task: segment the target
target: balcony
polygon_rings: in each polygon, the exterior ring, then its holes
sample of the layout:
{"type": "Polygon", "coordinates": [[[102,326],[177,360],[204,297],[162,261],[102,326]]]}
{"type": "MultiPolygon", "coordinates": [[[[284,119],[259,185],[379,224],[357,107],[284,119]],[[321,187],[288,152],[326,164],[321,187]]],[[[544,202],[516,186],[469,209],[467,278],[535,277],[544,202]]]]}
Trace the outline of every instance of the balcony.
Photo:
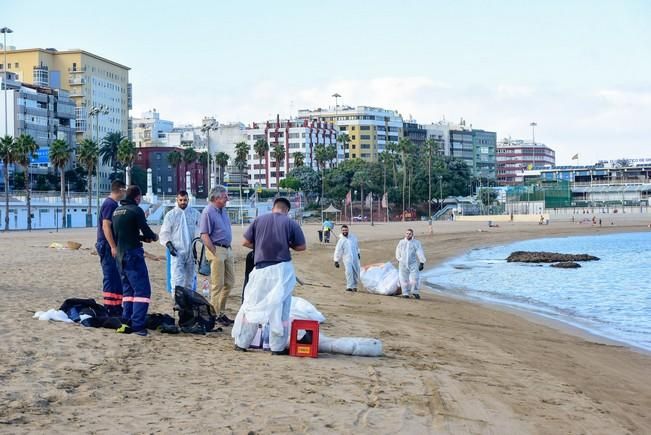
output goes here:
{"type": "Polygon", "coordinates": [[[87,69],[86,69],[85,65],[84,67],[78,67],[73,69],[72,67],[68,68],[68,72],[72,74],[81,73],[85,73],[87,69]]]}
{"type": "Polygon", "coordinates": [[[70,85],[83,85],[87,82],[86,81],[84,77],[77,77],[71,76],[68,81],[70,85]]]}
{"type": "Polygon", "coordinates": [[[84,92],[82,88],[74,88],[70,90],[70,94],[69,96],[73,98],[76,97],[83,97],[85,96],[84,92]]]}

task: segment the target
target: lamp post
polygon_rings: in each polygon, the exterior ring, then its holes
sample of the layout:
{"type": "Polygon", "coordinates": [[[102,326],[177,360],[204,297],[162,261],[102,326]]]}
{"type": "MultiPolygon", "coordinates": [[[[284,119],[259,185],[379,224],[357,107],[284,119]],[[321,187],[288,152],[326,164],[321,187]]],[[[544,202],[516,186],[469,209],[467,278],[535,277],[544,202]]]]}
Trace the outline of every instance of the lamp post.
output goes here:
{"type": "Polygon", "coordinates": [[[11,29],[7,27],[2,27],[4,28],[0,28],[0,33],[4,34],[3,35],[4,41],[3,47],[4,51],[4,61],[3,65],[4,75],[3,85],[4,95],[4,102],[5,124],[5,136],[9,135],[8,134],[8,126],[7,103],[7,47],[6,38],[8,33],[14,33],[11,29]]]}
{"type": "MultiPolygon", "coordinates": [[[[207,135],[206,150],[207,148],[207,164],[206,168],[207,172],[207,183],[208,181],[207,190],[207,198],[210,190],[213,187],[210,182],[213,178],[211,178],[211,174],[214,174],[216,168],[213,167],[215,162],[211,152],[210,135],[210,131],[216,129],[218,125],[216,121],[212,120],[203,125],[200,130],[207,135]]],[[[219,181],[223,184],[223,179],[219,181]]]]}
{"type": "MultiPolygon", "coordinates": [[[[335,100],[335,115],[333,125],[337,125],[338,115],[338,100],[341,96],[340,94],[336,93],[335,93],[331,96],[336,99],[335,100]]],[[[343,144],[344,161],[346,159],[345,152],[345,144],[343,144]]],[[[335,159],[338,164],[338,150],[337,150],[335,159]]],[[[335,142],[338,143],[338,141],[335,142]]]]}
{"type": "Polygon", "coordinates": [[[440,175],[438,176],[439,182],[439,202],[440,210],[442,210],[442,176],[440,175]]]}
{"type": "Polygon", "coordinates": [[[536,154],[535,137],[535,127],[537,126],[537,122],[532,122],[529,124],[532,128],[532,156],[533,154],[532,161],[532,169],[535,170],[536,158],[535,159],[536,154]]]}
{"type": "MultiPolygon", "coordinates": [[[[99,139],[99,114],[109,114],[108,107],[102,104],[98,106],[92,106],[88,114],[89,118],[95,118],[95,139],[98,146],[98,153],[96,165],[96,197],[96,212],[99,220],[100,198],[99,188],[100,180],[100,165],[101,165],[99,149],[100,148],[99,139]]],[[[92,137],[92,124],[91,126],[91,139],[92,137]]]]}

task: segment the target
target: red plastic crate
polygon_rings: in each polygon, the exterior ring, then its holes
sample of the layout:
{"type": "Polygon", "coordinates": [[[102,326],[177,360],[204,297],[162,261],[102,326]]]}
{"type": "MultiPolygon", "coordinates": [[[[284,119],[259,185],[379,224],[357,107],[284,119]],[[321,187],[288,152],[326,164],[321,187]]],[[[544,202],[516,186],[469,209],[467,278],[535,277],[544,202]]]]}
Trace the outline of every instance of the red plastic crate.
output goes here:
{"type": "Polygon", "coordinates": [[[292,321],[290,337],[290,345],[289,354],[292,356],[318,358],[319,329],[319,322],[310,320],[297,320],[292,321]],[[312,333],[312,338],[311,343],[307,344],[302,343],[298,343],[297,336],[300,329],[312,333]]]}

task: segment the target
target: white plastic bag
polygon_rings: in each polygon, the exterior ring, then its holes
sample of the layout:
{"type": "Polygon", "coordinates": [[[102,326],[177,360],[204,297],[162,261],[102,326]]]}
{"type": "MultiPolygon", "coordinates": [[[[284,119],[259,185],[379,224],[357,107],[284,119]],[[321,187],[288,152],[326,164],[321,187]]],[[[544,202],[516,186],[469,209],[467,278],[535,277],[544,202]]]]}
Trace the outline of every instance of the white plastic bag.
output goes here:
{"type": "Polygon", "coordinates": [[[360,276],[363,284],[367,291],[371,293],[386,295],[395,295],[399,286],[399,281],[398,270],[389,262],[382,264],[373,264],[362,268],[360,276]]]}
{"type": "Polygon", "coordinates": [[[320,323],[325,322],[326,318],[308,301],[300,297],[293,296],[291,300],[290,319],[314,320],[320,323]]]}
{"type": "Polygon", "coordinates": [[[330,338],[324,334],[320,334],[319,339],[319,352],[343,354],[347,355],[375,357],[382,356],[383,354],[382,342],[378,339],[361,337],[350,337],[330,338]]]}

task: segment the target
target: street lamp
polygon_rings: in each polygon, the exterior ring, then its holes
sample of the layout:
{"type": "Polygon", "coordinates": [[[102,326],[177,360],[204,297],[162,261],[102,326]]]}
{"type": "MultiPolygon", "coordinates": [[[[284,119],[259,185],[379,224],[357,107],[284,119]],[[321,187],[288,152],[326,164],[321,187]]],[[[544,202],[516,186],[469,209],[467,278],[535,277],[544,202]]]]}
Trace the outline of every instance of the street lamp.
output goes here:
{"type": "Polygon", "coordinates": [[[532,170],[533,168],[535,171],[536,157],[535,135],[535,128],[538,124],[536,122],[532,122],[529,124],[532,128],[532,147],[533,145],[532,151],[533,155],[532,160],[532,170]]]}
{"type": "Polygon", "coordinates": [[[4,75],[3,85],[4,95],[4,102],[5,124],[5,136],[9,135],[8,134],[8,127],[7,104],[7,47],[6,38],[8,33],[14,33],[11,29],[7,27],[2,27],[4,28],[0,28],[0,33],[4,34],[3,35],[4,41],[3,47],[4,51],[4,61],[3,65],[4,75]]]}
{"type": "Polygon", "coordinates": [[[438,176],[439,182],[439,202],[440,210],[442,210],[442,176],[440,175],[438,176]]]}
{"type": "MultiPolygon", "coordinates": [[[[105,115],[109,113],[108,107],[102,104],[98,106],[92,106],[89,111],[88,116],[90,118],[95,118],[95,122],[96,132],[95,139],[98,146],[98,153],[96,165],[96,197],[97,195],[96,204],[96,212],[99,220],[100,198],[99,188],[100,180],[100,164],[101,166],[99,148],[100,148],[99,139],[99,114],[104,114],[105,115]]],[[[92,139],[92,124],[91,127],[91,133],[90,135],[92,139]]]]}

